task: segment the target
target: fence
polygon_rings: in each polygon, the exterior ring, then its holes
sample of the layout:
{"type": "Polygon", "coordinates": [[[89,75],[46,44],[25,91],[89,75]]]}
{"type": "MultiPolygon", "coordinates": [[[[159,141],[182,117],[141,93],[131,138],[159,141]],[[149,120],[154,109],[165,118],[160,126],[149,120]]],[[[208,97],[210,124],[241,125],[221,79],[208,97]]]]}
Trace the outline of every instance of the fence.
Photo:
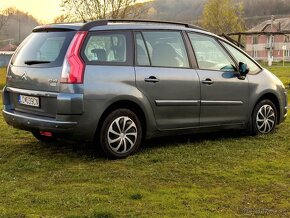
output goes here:
{"type": "Polygon", "coordinates": [[[0,51],[0,67],[2,67],[7,66],[14,52],[0,51]]]}

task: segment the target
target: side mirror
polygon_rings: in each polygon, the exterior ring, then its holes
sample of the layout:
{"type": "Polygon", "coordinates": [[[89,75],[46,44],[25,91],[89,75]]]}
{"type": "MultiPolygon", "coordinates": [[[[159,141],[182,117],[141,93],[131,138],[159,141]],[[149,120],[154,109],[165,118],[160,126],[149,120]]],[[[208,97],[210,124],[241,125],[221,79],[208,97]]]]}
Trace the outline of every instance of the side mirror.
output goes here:
{"type": "Polygon", "coordinates": [[[247,77],[245,76],[249,73],[249,69],[247,65],[248,64],[242,63],[244,62],[239,62],[239,72],[241,77],[247,77]]]}

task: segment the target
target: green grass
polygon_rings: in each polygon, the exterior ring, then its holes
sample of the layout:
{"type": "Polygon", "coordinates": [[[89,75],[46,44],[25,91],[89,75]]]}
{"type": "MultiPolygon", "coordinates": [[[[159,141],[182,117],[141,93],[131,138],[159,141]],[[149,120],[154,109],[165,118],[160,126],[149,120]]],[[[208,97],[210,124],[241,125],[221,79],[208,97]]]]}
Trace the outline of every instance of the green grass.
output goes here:
{"type": "Polygon", "coordinates": [[[0,214],[4,217],[146,217],[213,217],[254,216],[285,217],[290,216],[290,134],[290,125],[289,120],[278,128],[275,134],[264,136],[252,137],[244,136],[236,132],[225,132],[217,134],[196,135],[164,138],[146,141],[138,153],[124,160],[111,161],[101,158],[94,149],[92,145],[85,148],[83,144],[60,142],[50,145],[39,143],[29,133],[8,127],[0,116],[0,180],[1,184],[0,195],[0,214]]]}
{"type": "Polygon", "coordinates": [[[289,119],[278,127],[275,133],[270,135],[253,137],[247,136],[235,131],[224,132],[212,134],[200,134],[156,139],[144,142],[138,153],[124,160],[111,161],[101,158],[95,150],[94,145],[86,145],[78,143],[58,142],[51,145],[40,143],[29,133],[8,127],[0,114],[0,217],[176,217],[290,217],[290,123],[289,119]]]}
{"type": "Polygon", "coordinates": [[[283,65],[280,61],[279,63],[272,63],[274,64],[270,67],[269,67],[264,63],[261,64],[268,69],[277,76],[278,76],[281,81],[283,82],[286,87],[289,87],[290,83],[290,63],[286,62],[284,66],[283,65]]]}
{"type": "Polygon", "coordinates": [[[0,68],[0,88],[1,90],[4,86],[6,81],[6,68],[0,68]]]}
{"type": "Polygon", "coordinates": [[[284,67],[282,62],[275,63],[275,61],[271,67],[269,67],[268,68],[267,63],[261,63],[262,65],[263,66],[269,70],[277,76],[283,83],[288,90],[288,102],[290,105],[290,63],[288,62],[284,63],[284,67]]]}

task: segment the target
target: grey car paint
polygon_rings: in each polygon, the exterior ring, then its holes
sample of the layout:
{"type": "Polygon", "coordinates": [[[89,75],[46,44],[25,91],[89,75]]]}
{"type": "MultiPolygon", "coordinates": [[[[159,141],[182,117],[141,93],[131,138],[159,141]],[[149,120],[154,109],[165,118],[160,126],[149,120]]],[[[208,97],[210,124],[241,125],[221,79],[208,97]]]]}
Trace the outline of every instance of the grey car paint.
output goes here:
{"type": "MultiPolygon", "coordinates": [[[[121,104],[137,106],[144,114],[145,137],[149,138],[163,134],[173,134],[198,131],[199,127],[205,128],[214,126],[218,129],[233,127],[245,128],[251,116],[254,106],[263,95],[271,96],[279,105],[279,123],[283,121],[287,114],[287,101],[283,84],[269,72],[256,63],[263,69],[255,75],[248,75],[244,81],[236,78],[235,73],[202,71],[198,69],[182,69],[127,66],[108,66],[86,65],[84,84],[59,84],[61,68],[23,68],[9,67],[7,74],[7,83],[3,91],[3,114],[7,123],[13,126],[30,131],[37,130],[52,131],[57,134],[71,139],[87,141],[92,141],[107,111],[121,104]],[[17,95],[20,93],[42,97],[42,101],[47,101],[47,107],[38,109],[32,108],[22,110],[17,103],[17,95]],[[153,83],[144,81],[151,76],[156,76],[158,83],[153,83]],[[22,75],[25,71],[29,79],[23,83],[22,75]],[[201,82],[209,78],[214,84],[205,84],[201,82]],[[50,85],[50,79],[57,80],[56,84],[50,85]],[[38,70],[47,72],[47,74],[38,74],[38,70]],[[187,131],[176,131],[186,129],[187,131]]],[[[189,28],[172,25],[142,25],[138,24],[128,25],[101,26],[94,27],[89,31],[108,30],[140,30],[147,29],[154,30],[167,29],[185,31],[189,28]]],[[[199,30],[190,30],[205,34],[222,39],[210,33],[199,30]]],[[[67,25],[55,25],[54,28],[63,28],[67,25]]],[[[72,27],[77,31],[82,24],[72,27]]],[[[187,45],[188,49],[192,52],[191,47],[187,45]]]]}
{"type": "Polygon", "coordinates": [[[136,67],[136,83],[137,87],[149,100],[153,109],[158,129],[164,130],[195,127],[199,126],[200,102],[200,87],[198,75],[195,70],[188,69],[149,67],[136,67]],[[159,80],[156,82],[151,82],[147,79],[153,77],[159,80]]]}
{"type": "Polygon", "coordinates": [[[248,79],[239,79],[236,72],[220,71],[197,70],[200,78],[201,84],[201,103],[200,126],[213,126],[217,125],[238,124],[245,124],[245,121],[247,121],[247,115],[244,111],[248,111],[248,100],[249,96],[248,79]]]}
{"type": "Polygon", "coordinates": [[[287,93],[283,84],[276,76],[264,68],[261,72],[255,75],[247,75],[247,77],[249,81],[249,103],[248,118],[253,110],[253,109],[259,100],[260,99],[264,96],[266,96],[274,101],[278,101],[275,103],[279,106],[277,107],[278,115],[278,123],[280,123],[286,118],[287,114],[287,93]]]}

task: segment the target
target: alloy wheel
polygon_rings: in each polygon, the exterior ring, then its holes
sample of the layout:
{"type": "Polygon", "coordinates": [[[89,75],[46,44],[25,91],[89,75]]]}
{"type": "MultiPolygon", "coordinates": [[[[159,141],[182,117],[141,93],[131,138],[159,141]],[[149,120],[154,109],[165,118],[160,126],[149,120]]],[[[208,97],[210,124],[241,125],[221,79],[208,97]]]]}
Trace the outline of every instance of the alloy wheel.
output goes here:
{"type": "Polygon", "coordinates": [[[275,116],[275,112],[271,105],[264,104],[260,109],[259,108],[256,118],[256,125],[259,132],[263,134],[269,133],[275,126],[276,117],[275,116]]]}
{"type": "Polygon", "coordinates": [[[111,149],[115,152],[121,154],[129,152],[134,146],[136,142],[137,138],[137,134],[138,132],[137,127],[133,120],[128,117],[124,116],[123,116],[116,118],[111,124],[107,133],[107,137],[108,143],[111,149]]]}

